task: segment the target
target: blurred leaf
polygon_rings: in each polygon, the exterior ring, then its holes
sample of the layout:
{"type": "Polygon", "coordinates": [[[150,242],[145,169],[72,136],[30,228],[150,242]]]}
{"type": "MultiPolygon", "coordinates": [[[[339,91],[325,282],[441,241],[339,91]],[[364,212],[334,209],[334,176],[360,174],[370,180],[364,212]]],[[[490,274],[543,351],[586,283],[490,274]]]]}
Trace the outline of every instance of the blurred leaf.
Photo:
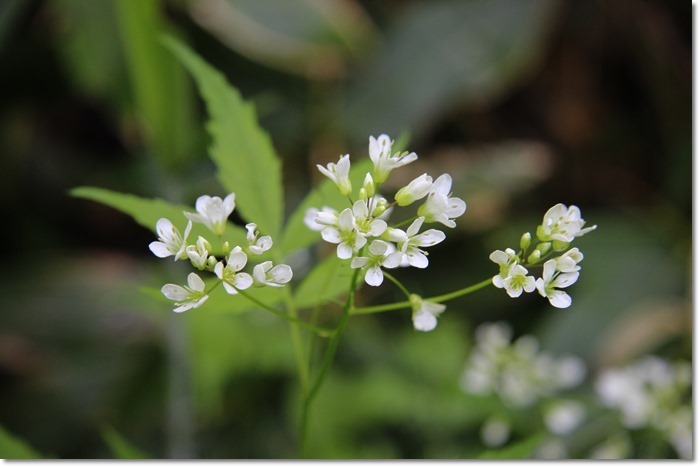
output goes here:
{"type": "Polygon", "coordinates": [[[343,125],[354,138],[379,131],[393,135],[405,127],[418,134],[424,132],[439,116],[458,105],[477,106],[491,103],[535,71],[543,55],[546,36],[557,3],[551,0],[445,0],[426,2],[412,2],[397,19],[388,33],[385,47],[366,67],[364,73],[351,88],[346,98],[346,108],[342,111],[343,125]]]}
{"type": "Polygon", "coordinates": [[[316,266],[304,279],[296,290],[294,298],[296,304],[298,308],[305,308],[313,306],[328,300],[348,291],[351,277],[352,271],[348,266],[348,262],[339,260],[335,254],[330,256],[316,266]]]}
{"type": "Polygon", "coordinates": [[[348,53],[360,57],[368,42],[374,38],[375,32],[373,26],[361,6],[349,0],[269,0],[262,2],[255,0],[192,0],[191,5],[192,17],[203,27],[228,46],[247,57],[270,67],[297,74],[313,79],[328,79],[345,73],[348,53]]]}
{"type": "Polygon", "coordinates": [[[179,166],[193,154],[194,130],[192,118],[194,101],[184,71],[178,65],[174,58],[165,52],[159,42],[159,38],[165,33],[173,35],[177,32],[164,20],[161,13],[162,2],[155,0],[116,0],[116,11],[119,23],[123,46],[137,108],[145,126],[147,139],[150,143],[152,152],[163,166],[170,168],[179,166]]]}
{"type": "MultiPolygon", "coordinates": [[[[160,199],[154,199],[142,198],[134,195],[120,193],[96,187],[78,187],[69,191],[72,196],[96,201],[116,209],[130,216],[140,225],[156,233],[155,227],[159,218],[167,218],[183,232],[187,221],[182,211],[194,212],[194,208],[184,205],[175,205],[160,199]]],[[[229,222],[223,237],[223,241],[228,241],[234,244],[246,244],[246,234],[243,229],[229,222]]],[[[193,224],[189,239],[196,239],[199,234],[205,237],[211,237],[211,232],[201,224],[193,224]]]]}
{"type": "Polygon", "coordinates": [[[1,426],[0,427],[0,459],[40,459],[43,457],[32,448],[24,441],[14,436],[1,426]]]}
{"type": "Polygon", "coordinates": [[[535,450],[542,441],[544,437],[544,433],[539,433],[520,442],[511,445],[499,450],[491,450],[483,452],[479,457],[479,459],[529,459],[535,450]]]}
{"type": "Polygon", "coordinates": [[[142,451],[134,446],[122,436],[113,428],[110,426],[106,426],[102,428],[101,433],[104,440],[111,450],[113,455],[118,459],[149,459],[150,457],[142,451]]]}
{"type": "MultiPolygon", "coordinates": [[[[320,233],[309,229],[304,222],[304,217],[308,209],[312,207],[319,209],[326,206],[339,210],[349,206],[348,200],[340,194],[334,182],[325,176],[321,183],[305,197],[290,217],[285,228],[282,239],[282,249],[285,253],[289,253],[297,249],[304,248],[320,240],[320,233]]],[[[353,164],[349,176],[355,190],[360,188],[367,172],[372,172],[372,162],[368,158],[353,164]]]]}
{"type": "Polygon", "coordinates": [[[208,64],[185,45],[171,37],[167,37],[163,40],[165,45],[191,74],[197,83],[201,95],[206,103],[210,118],[207,127],[212,139],[209,153],[218,170],[217,175],[222,185],[230,192],[235,192],[237,205],[240,212],[249,222],[255,222],[263,233],[275,238],[280,232],[283,213],[283,198],[281,162],[276,154],[269,137],[258,124],[254,106],[250,103],[246,103],[236,89],[228,84],[224,76],[208,64]]]}

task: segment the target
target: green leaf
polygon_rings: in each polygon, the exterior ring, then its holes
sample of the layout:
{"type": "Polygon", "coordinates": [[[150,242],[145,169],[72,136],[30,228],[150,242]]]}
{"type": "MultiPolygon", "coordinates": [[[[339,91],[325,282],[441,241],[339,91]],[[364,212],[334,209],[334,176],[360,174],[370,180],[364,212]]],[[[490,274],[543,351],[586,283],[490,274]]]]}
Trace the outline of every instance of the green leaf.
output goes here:
{"type": "Polygon", "coordinates": [[[482,459],[527,459],[531,457],[534,451],[544,438],[542,432],[537,434],[517,443],[512,444],[502,449],[485,451],[477,458],[482,459]]]}
{"type": "Polygon", "coordinates": [[[4,427],[0,426],[0,459],[40,459],[43,457],[32,448],[24,441],[16,437],[4,429],[4,427]]]}
{"type": "MultiPolygon", "coordinates": [[[[140,225],[154,232],[157,220],[161,218],[168,218],[182,232],[186,226],[187,220],[182,213],[183,211],[194,212],[194,208],[184,205],[175,205],[159,199],[142,198],[134,195],[120,193],[96,187],[80,187],[71,190],[70,194],[76,197],[93,200],[114,208],[130,216],[140,225]]],[[[246,245],[246,233],[243,229],[229,222],[223,238],[235,245],[239,244],[246,245]]],[[[212,234],[206,227],[200,224],[193,224],[192,230],[189,236],[190,241],[195,240],[199,235],[210,238],[212,234]]]]}
{"type": "Polygon", "coordinates": [[[151,457],[134,446],[110,426],[104,426],[101,430],[102,437],[111,450],[113,455],[118,459],[148,459],[151,457]]]}
{"type": "MultiPolygon", "coordinates": [[[[304,198],[288,221],[282,238],[281,247],[283,252],[289,253],[297,249],[304,248],[314,243],[320,239],[320,233],[309,229],[304,222],[304,217],[307,210],[312,207],[319,209],[326,205],[339,210],[350,206],[347,198],[341,195],[333,181],[324,177],[323,181],[304,198]]],[[[349,176],[355,191],[361,187],[366,173],[372,170],[371,160],[367,158],[357,163],[353,163],[349,176]]]]}
{"type": "Polygon", "coordinates": [[[269,137],[259,126],[253,104],[244,101],[238,91],[228,83],[223,75],[207,63],[182,43],[170,37],[165,37],[164,45],[172,52],[192,75],[207,106],[209,117],[207,128],[212,138],[212,142],[209,152],[218,169],[217,175],[221,183],[228,191],[236,193],[237,205],[240,212],[247,221],[256,223],[262,232],[275,238],[280,232],[283,214],[283,199],[281,162],[276,154],[269,137]]]}
{"type": "Polygon", "coordinates": [[[305,278],[296,291],[294,298],[297,307],[302,308],[306,308],[311,307],[342,294],[343,292],[347,292],[350,282],[352,271],[348,266],[346,261],[341,261],[334,255],[329,257],[317,265],[305,278]]]}

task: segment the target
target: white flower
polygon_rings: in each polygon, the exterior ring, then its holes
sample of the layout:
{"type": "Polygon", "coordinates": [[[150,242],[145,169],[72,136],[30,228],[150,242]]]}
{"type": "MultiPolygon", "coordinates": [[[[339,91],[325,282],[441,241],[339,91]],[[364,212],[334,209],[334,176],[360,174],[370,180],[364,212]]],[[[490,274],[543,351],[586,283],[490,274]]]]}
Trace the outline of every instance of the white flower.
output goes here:
{"type": "Polygon", "coordinates": [[[570,400],[562,400],[554,403],[547,407],[544,416],[544,420],[548,430],[553,434],[562,436],[570,433],[580,425],[584,421],[586,414],[585,407],[581,402],[570,400]]]}
{"type": "Polygon", "coordinates": [[[277,265],[273,267],[272,261],[266,261],[255,266],[253,270],[253,278],[255,286],[259,287],[263,286],[282,287],[291,280],[293,275],[291,267],[285,264],[277,265]]]}
{"type": "Polygon", "coordinates": [[[508,247],[505,251],[496,250],[490,254],[489,259],[495,263],[499,265],[499,274],[502,278],[506,278],[508,276],[511,266],[518,263],[518,257],[515,251],[508,247]]]}
{"type": "Polygon", "coordinates": [[[542,224],[537,229],[537,236],[542,241],[556,241],[564,243],[568,243],[573,242],[574,238],[579,237],[597,228],[597,226],[583,228],[585,222],[581,217],[580,209],[573,205],[567,208],[564,204],[559,203],[548,210],[544,216],[542,224]]]}
{"type": "Polygon", "coordinates": [[[431,188],[425,203],[418,208],[418,215],[425,217],[425,221],[429,223],[438,222],[443,224],[449,227],[453,228],[457,225],[452,219],[459,217],[466,211],[466,204],[462,199],[455,197],[449,197],[452,184],[452,180],[449,174],[443,174],[435,180],[431,188]]]}
{"type": "Polygon", "coordinates": [[[204,269],[207,265],[207,263],[211,246],[207,240],[199,235],[196,245],[190,245],[186,247],[186,251],[187,255],[194,266],[200,270],[204,269]]]}
{"type": "Polygon", "coordinates": [[[415,330],[427,332],[433,330],[437,324],[437,317],[446,309],[445,305],[424,300],[419,296],[411,293],[410,300],[413,311],[412,318],[415,330]]]}
{"type": "Polygon", "coordinates": [[[247,230],[247,240],[249,245],[248,250],[251,254],[258,255],[263,253],[271,248],[273,244],[272,240],[270,236],[263,236],[259,238],[258,237],[259,232],[256,231],[257,227],[256,223],[250,223],[245,226],[247,230]]]}
{"type": "Polygon", "coordinates": [[[400,256],[396,257],[393,253],[389,255],[389,244],[381,240],[374,240],[369,247],[369,257],[354,257],[351,263],[351,268],[355,269],[362,268],[365,270],[365,282],[371,286],[380,286],[384,278],[381,268],[383,266],[387,268],[396,268],[400,262],[400,256]]]}
{"type": "Polygon", "coordinates": [[[372,136],[369,137],[369,155],[374,165],[373,178],[376,183],[384,183],[393,169],[403,166],[416,160],[417,156],[414,152],[408,153],[409,152],[397,153],[391,156],[392,141],[388,135],[382,134],[376,139],[372,136]]]}
{"type": "MultiPolygon", "coordinates": [[[[441,242],[445,239],[445,234],[439,230],[433,229],[426,230],[424,233],[417,234],[424,221],[424,217],[419,217],[410,225],[405,234],[406,239],[399,243],[400,251],[392,254],[401,256],[401,263],[405,259],[411,266],[419,268],[426,268],[429,262],[425,252],[418,247],[427,247],[435,245],[441,242]]],[[[392,235],[396,235],[395,231],[392,235]]]]}
{"type": "Polygon", "coordinates": [[[160,218],[156,224],[156,230],[159,236],[159,241],[154,241],[149,244],[149,248],[157,257],[162,258],[174,255],[176,260],[187,258],[186,247],[186,241],[192,227],[192,223],[188,222],[184,232],[184,236],[182,236],[177,228],[166,218],[160,218]]]}
{"type": "Polygon", "coordinates": [[[432,187],[433,181],[432,177],[426,174],[423,174],[413,180],[406,186],[398,190],[395,196],[395,200],[399,206],[406,206],[412,204],[412,203],[425,197],[430,191],[432,187]]]}
{"type": "Polygon", "coordinates": [[[307,209],[304,218],[304,223],[309,229],[320,232],[325,228],[329,226],[337,227],[338,221],[338,211],[329,207],[325,206],[320,210],[314,207],[307,209]]]}
{"type": "Polygon", "coordinates": [[[482,426],[480,432],[483,443],[487,446],[492,448],[501,446],[506,443],[510,436],[511,428],[507,420],[497,416],[488,419],[482,426]]]}
{"type": "Polygon", "coordinates": [[[358,199],[353,205],[352,211],[356,222],[358,232],[365,237],[377,237],[384,233],[387,228],[387,223],[383,220],[374,218],[370,214],[367,202],[358,199]]]}
{"type": "Polygon", "coordinates": [[[317,163],[318,170],[324,175],[333,181],[342,195],[347,197],[352,191],[352,187],[349,178],[350,165],[349,155],[347,154],[340,158],[337,164],[333,163],[328,163],[326,168],[317,163]]]}
{"type": "Polygon", "coordinates": [[[575,272],[580,270],[580,266],[578,266],[578,263],[583,260],[584,256],[579,250],[578,248],[573,248],[568,251],[556,259],[556,269],[561,272],[568,273],[575,272]]]}
{"type": "Polygon", "coordinates": [[[367,239],[358,232],[357,224],[353,212],[349,207],[342,211],[338,217],[338,227],[328,226],[321,231],[322,238],[326,241],[330,243],[338,244],[337,251],[338,258],[343,259],[348,259],[352,257],[353,253],[358,251],[367,243],[367,239]]]}
{"type": "Polygon", "coordinates": [[[197,213],[184,212],[184,215],[193,222],[203,224],[218,236],[223,235],[228,218],[235,208],[235,194],[231,193],[223,199],[216,196],[212,197],[205,195],[199,197],[196,201],[195,206],[197,213]]]}
{"type": "Polygon", "coordinates": [[[542,278],[538,278],[536,282],[536,287],[541,296],[548,298],[552,306],[559,308],[566,308],[570,306],[572,301],[570,296],[566,292],[557,289],[565,288],[575,283],[579,276],[579,272],[572,272],[562,273],[557,270],[557,260],[552,259],[544,263],[542,278]]]}
{"type": "Polygon", "coordinates": [[[214,273],[222,280],[227,293],[234,295],[238,293],[238,290],[244,290],[250,287],[253,283],[253,279],[249,274],[238,272],[247,264],[247,256],[238,245],[230,253],[225,267],[221,261],[217,263],[214,269],[214,273]]]}
{"type": "Polygon", "coordinates": [[[167,284],[162,287],[161,291],[165,297],[176,302],[177,307],[173,310],[176,312],[183,312],[190,309],[199,307],[208,299],[208,295],[204,291],[205,285],[201,278],[195,273],[188,274],[188,285],[184,287],[174,284],[167,284]]]}
{"type": "Polygon", "coordinates": [[[497,288],[504,288],[510,297],[514,298],[518,297],[522,294],[523,290],[528,293],[535,291],[536,283],[534,276],[528,276],[528,270],[521,265],[515,264],[510,267],[506,276],[504,277],[500,274],[493,277],[492,282],[497,288]]]}

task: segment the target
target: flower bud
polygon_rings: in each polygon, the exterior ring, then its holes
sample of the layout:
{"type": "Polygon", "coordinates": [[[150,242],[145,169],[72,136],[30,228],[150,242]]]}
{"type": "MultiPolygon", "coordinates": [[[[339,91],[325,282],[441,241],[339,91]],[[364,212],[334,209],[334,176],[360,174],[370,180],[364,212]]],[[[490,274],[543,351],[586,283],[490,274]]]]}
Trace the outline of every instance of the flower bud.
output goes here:
{"type": "Polygon", "coordinates": [[[528,231],[522,235],[522,236],[520,240],[520,248],[523,250],[527,250],[529,247],[531,243],[531,235],[528,231]]]}
{"type": "Polygon", "coordinates": [[[528,256],[528,263],[531,264],[537,263],[540,259],[541,258],[541,254],[540,250],[536,249],[528,256]]]}
{"type": "Polygon", "coordinates": [[[543,243],[540,243],[535,250],[540,251],[541,255],[548,253],[552,245],[551,242],[547,242],[543,243]]]}
{"type": "Polygon", "coordinates": [[[567,242],[558,240],[554,240],[552,243],[553,249],[558,252],[563,251],[569,248],[570,242],[567,242]]]}
{"type": "Polygon", "coordinates": [[[412,181],[405,187],[401,188],[395,195],[395,200],[399,206],[406,206],[426,196],[431,190],[433,183],[432,177],[426,174],[423,174],[412,181]]]}
{"type": "Polygon", "coordinates": [[[216,257],[212,255],[207,259],[207,268],[213,270],[216,265],[218,261],[216,257]]]}
{"type": "Polygon", "coordinates": [[[380,216],[386,211],[388,207],[388,202],[383,198],[376,202],[376,205],[372,213],[372,217],[376,218],[380,216]]]}
{"type": "Polygon", "coordinates": [[[366,189],[364,187],[359,190],[359,199],[362,201],[367,201],[368,197],[366,189]]]}
{"type": "Polygon", "coordinates": [[[366,199],[373,197],[375,195],[376,189],[374,181],[371,174],[367,173],[364,179],[362,189],[365,191],[366,195],[366,199]]]}
{"type": "Polygon", "coordinates": [[[230,245],[228,241],[227,241],[222,245],[223,251],[223,256],[228,256],[228,255],[231,250],[230,245]]]}

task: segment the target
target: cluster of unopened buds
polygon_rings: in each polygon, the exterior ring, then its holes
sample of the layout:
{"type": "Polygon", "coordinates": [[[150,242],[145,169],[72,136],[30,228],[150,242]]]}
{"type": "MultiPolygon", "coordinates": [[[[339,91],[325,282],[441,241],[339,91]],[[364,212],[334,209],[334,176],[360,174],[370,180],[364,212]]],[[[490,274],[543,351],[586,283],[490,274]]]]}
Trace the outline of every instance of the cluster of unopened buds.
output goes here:
{"type": "Polygon", "coordinates": [[[549,209],[544,216],[542,224],[537,227],[536,234],[539,243],[535,244],[529,231],[522,235],[520,242],[520,249],[517,253],[513,249],[497,250],[490,254],[490,260],[499,265],[500,271],[493,278],[493,285],[506,290],[509,296],[513,298],[521,296],[523,292],[529,293],[537,290],[540,295],[547,298],[553,307],[566,308],[572,304],[572,298],[561,289],[567,288],[578,280],[580,268],[579,263],[583,260],[583,255],[578,248],[569,248],[574,239],[594,230],[598,226],[584,227],[585,223],[577,206],[568,207],[560,203],[549,209]],[[536,279],[529,274],[528,267],[537,267],[542,266],[542,276],[536,279]]]}
{"type": "MultiPolygon", "coordinates": [[[[338,259],[350,261],[350,268],[361,269],[366,283],[371,286],[381,286],[385,276],[396,282],[385,270],[400,267],[426,268],[429,263],[428,254],[424,249],[442,242],[446,237],[444,232],[433,228],[421,231],[424,225],[438,223],[450,228],[456,227],[455,219],[466,212],[466,204],[462,199],[451,196],[452,179],[449,174],[443,174],[434,180],[429,174],[422,174],[397,191],[392,204],[378,192],[393,170],[415,161],[419,157],[413,152],[392,152],[393,143],[389,136],[381,135],[377,138],[369,137],[369,156],[373,164],[373,171],[366,174],[355,198],[349,175],[351,164],[349,155],[342,156],[337,163],[330,163],[325,167],[318,165],[320,172],[334,182],[342,195],[348,198],[351,206],[339,211],[329,207],[308,209],[305,218],[306,225],[311,229],[319,232],[325,241],[337,245],[336,252],[338,259]],[[390,226],[387,221],[395,207],[406,207],[424,199],[414,216],[396,226],[390,226]],[[410,223],[404,231],[399,227],[410,223]]],[[[444,305],[427,301],[415,294],[409,294],[397,283],[407,295],[413,308],[413,322],[416,329],[423,331],[433,330],[437,323],[437,316],[445,310],[444,305]]]]}
{"type": "Polygon", "coordinates": [[[252,275],[242,271],[248,263],[249,256],[258,256],[271,249],[273,242],[270,236],[260,236],[255,223],[246,224],[247,236],[247,245],[231,247],[229,243],[222,241],[228,218],[235,208],[235,194],[231,193],[223,199],[216,196],[200,196],[195,203],[196,213],[182,212],[188,221],[182,235],[169,219],[162,218],[157,221],[156,228],[159,238],[148,246],[157,257],[164,258],[174,256],[175,260],[189,260],[195,269],[215,274],[219,280],[207,291],[204,280],[195,272],[188,274],[187,285],[165,284],[160,291],[176,304],[175,312],[181,312],[201,306],[209,297],[210,290],[222,283],[228,294],[235,295],[253,286],[260,287],[266,286],[282,287],[292,279],[292,269],[286,264],[275,265],[270,261],[264,261],[253,266],[252,275]],[[216,236],[222,253],[220,257],[215,255],[210,241],[200,235],[194,244],[188,244],[188,238],[193,222],[203,224],[216,236]]]}

